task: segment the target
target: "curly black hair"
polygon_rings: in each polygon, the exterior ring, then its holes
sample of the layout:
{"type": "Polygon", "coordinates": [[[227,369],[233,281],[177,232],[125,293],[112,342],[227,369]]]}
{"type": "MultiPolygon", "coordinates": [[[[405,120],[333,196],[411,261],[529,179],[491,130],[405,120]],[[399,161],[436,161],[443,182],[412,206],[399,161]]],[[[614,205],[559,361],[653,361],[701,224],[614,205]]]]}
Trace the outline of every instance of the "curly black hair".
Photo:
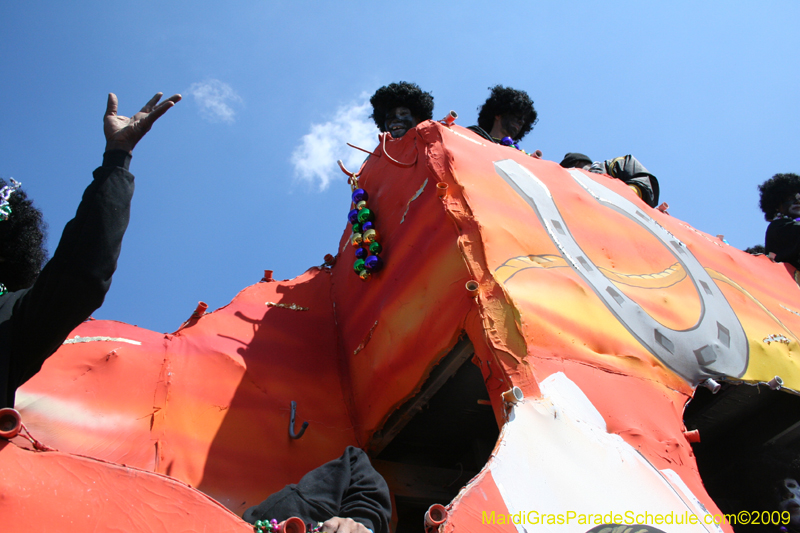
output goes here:
{"type": "Polygon", "coordinates": [[[744,251],[749,254],[754,255],[766,255],[766,250],[764,246],[760,244],[757,244],[752,246],[745,249],[744,251]]]}
{"type": "MultiPolygon", "coordinates": [[[[24,191],[17,189],[10,196],[8,201],[12,211],[7,220],[0,222],[0,283],[4,284],[9,291],[15,291],[30,287],[37,278],[47,259],[47,252],[45,246],[47,225],[40,210],[35,207],[24,191]]],[[[6,182],[0,178],[0,188],[6,186],[6,182]]]]}
{"type": "Polygon", "coordinates": [[[387,113],[397,107],[407,107],[410,111],[412,116],[420,122],[426,120],[432,119],[434,103],[434,97],[428,92],[423,91],[417,84],[402,81],[398,83],[392,83],[377,90],[370,100],[373,107],[373,112],[371,116],[381,132],[387,131],[385,125],[387,113]]]}
{"type": "Polygon", "coordinates": [[[538,120],[538,114],[529,95],[525,91],[517,90],[499,85],[490,88],[491,94],[484,104],[479,107],[478,125],[487,132],[491,131],[493,127],[495,116],[512,115],[518,116],[524,123],[519,131],[517,141],[521,140],[526,134],[530,132],[538,120]]]}
{"type": "Polygon", "coordinates": [[[760,193],[760,201],[759,205],[767,221],[772,221],[779,211],[781,204],[791,197],[800,192],[800,176],[793,173],[779,173],[758,186],[760,193]]]}

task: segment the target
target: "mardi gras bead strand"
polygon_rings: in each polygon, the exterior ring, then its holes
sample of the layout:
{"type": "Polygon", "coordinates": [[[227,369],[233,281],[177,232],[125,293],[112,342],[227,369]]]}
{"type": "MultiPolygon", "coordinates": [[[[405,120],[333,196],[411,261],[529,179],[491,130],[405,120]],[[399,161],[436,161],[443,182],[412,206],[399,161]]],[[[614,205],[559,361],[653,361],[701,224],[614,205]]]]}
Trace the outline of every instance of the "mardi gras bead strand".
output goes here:
{"type": "Polygon", "coordinates": [[[18,189],[22,184],[11,178],[9,178],[10,184],[3,187],[0,191],[0,221],[6,221],[13,211],[9,203],[10,195],[18,189]]]}
{"type": "Polygon", "coordinates": [[[518,142],[513,140],[511,137],[507,136],[501,139],[501,144],[505,145],[506,146],[512,146],[516,148],[518,150],[523,151],[518,147],[518,142]]]}
{"type": "MultiPolygon", "coordinates": [[[[10,184],[3,187],[0,191],[0,222],[8,219],[12,213],[12,209],[9,203],[10,195],[18,189],[22,184],[11,178],[9,178],[10,184]]],[[[0,296],[7,293],[8,289],[4,284],[0,283],[0,296]]]]}
{"type": "Polygon", "coordinates": [[[357,178],[352,177],[350,181],[352,189],[352,200],[351,209],[348,215],[348,220],[352,226],[351,244],[355,249],[355,261],[353,265],[354,272],[363,280],[367,280],[373,274],[379,271],[383,266],[383,261],[380,256],[383,248],[378,241],[379,237],[374,223],[375,215],[369,208],[367,203],[369,196],[365,190],[358,187],[357,178]]]}
{"type": "Polygon", "coordinates": [[[507,136],[501,139],[493,138],[496,141],[505,146],[510,146],[515,148],[525,154],[538,159],[541,159],[543,153],[539,150],[537,150],[533,153],[529,153],[523,149],[519,147],[518,142],[507,136]]]}
{"type": "MultiPolygon", "coordinates": [[[[253,525],[255,533],[281,533],[283,529],[276,519],[272,519],[270,520],[257,520],[253,525]]],[[[317,522],[316,525],[312,524],[306,524],[306,531],[309,533],[318,533],[322,530],[323,524],[322,522],[317,522]]]]}

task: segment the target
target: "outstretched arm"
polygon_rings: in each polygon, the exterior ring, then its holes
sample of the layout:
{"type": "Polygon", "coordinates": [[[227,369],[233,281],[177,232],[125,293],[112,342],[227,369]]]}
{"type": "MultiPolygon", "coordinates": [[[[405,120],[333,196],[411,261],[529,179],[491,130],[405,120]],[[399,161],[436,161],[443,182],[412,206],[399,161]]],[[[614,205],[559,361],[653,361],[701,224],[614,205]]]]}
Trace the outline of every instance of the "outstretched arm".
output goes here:
{"type": "Polygon", "coordinates": [[[323,533],[388,533],[392,513],[389,489],[383,477],[371,466],[367,454],[360,449],[348,446],[342,456],[309,472],[295,485],[288,485],[259,504],[246,510],[242,518],[248,522],[274,519],[282,521],[294,516],[309,522],[324,521],[322,529],[323,533]]]}
{"type": "Polygon", "coordinates": [[[104,118],[104,131],[107,143],[105,151],[122,150],[131,153],[134,147],[150,129],[155,122],[159,118],[182,98],[180,94],[176,94],[159,104],[158,103],[164,93],[159,92],[137,113],[130,118],[118,115],[118,99],[114,93],[109,93],[106,112],[104,118]]]}
{"type": "Polygon", "coordinates": [[[117,115],[117,97],[109,93],[107,109],[104,118],[104,128],[107,144],[102,166],[95,170],[94,179],[85,192],[75,216],[66,226],[56,250],[32,287],[0,296],[0,407],[13,406],[15,390],[37,372],[45,360],[58,348],[69,333],[102,304],[116,267],[124,233],[128,224],[134,179],[127,169],[131,152],[157,119],[181,99],[178,94],[157,105],[162,93],[158,93],[135,116],[128,118],[117,115]]]}
{"type": "Polygon", "coordinates": [[[322,531],[325,533],[371,533],[371,530],[362,524],[350,518],[334,517],[323,523],[322,531]]]}

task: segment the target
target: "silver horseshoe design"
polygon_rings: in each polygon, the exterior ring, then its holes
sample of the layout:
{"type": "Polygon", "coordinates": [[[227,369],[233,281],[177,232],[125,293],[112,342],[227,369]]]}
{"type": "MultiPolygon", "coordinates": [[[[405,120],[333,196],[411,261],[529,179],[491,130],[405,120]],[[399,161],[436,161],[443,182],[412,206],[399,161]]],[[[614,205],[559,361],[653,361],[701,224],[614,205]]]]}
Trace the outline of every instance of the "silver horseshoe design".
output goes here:
{"type": "Polygon", "coordinates": [[[574,239],[560,213],[547,186],[530,171],[511,159],[494,162],[497,172],[533,209],[552,240],[574,271],[584,279],[606,306],[639,342],[668,367],[695,385],[709,377],[729,376],[741,377],[747,369],[749,354],[749,345],[741,323],[725,297],[699,262],[685,245],[632,202],[591,179],[578,170],[569,170],[571,177],[601,204],[620,213],[639,225],[660,241],[683,267],[694,286],[701,303],[700,317],[695,325],[686,330],[673,330],[659,323],[633,300],[617,289],[614,285],[592,262],[574,239]]]}

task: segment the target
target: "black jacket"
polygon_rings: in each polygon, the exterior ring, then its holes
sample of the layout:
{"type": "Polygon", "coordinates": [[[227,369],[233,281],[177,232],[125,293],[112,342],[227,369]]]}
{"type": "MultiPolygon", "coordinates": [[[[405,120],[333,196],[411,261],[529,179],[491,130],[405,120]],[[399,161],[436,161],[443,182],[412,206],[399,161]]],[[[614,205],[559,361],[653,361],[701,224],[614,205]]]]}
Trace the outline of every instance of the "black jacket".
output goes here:
{"type": "Polygon", "coordinates": [[[16,389],[38,372],[46,359],[56,351],[72,330],[89,317],[103,302],[115,270],[123,236],[129,222],[130,204],[134,189],[134,177],[128,171],[131,155],[123,150],[104,153],[103,165],[93,172],[94,180],[85,191],[75,217],[66,225],[57,249],[31,288],[3,294],[0,300],[0,407],[13,407],[16,389]]]}
{"type": "Polygon", "coordinates": [[[288,485],[259,504],[248,509],[243,516],[244,520],[251,523],[261,520],[275,519],[280,522],[294,516],[303,519],[305,523],[323,522],[335,516],[350,518],[362,524],[375,533],[389,533],[389,523],[391,519],[391,499],[388,487],[384,479],[372,466],[365,452],[349,445],[342,456],[309,472],[296,484],[288,485]]]}
{"type": "Polygon", "coordinates": [[[657,178],[648,171],[636,158],[630,155],[600,162],[595,162],[591,168],[591,172],[604,173],[620,180],[629,185],[635,185],[641,192],[641,196],[644,202],[654,208],[659,205],[660,188],[657,178]]]}
{"type": "Polygon", "coordinates": [[[766,232],[765,243],[766,253],[775,253],[775,261],[788,263],[800,269],[800,223],[790,218],[778,218],[770,223],[766,232]]]}

